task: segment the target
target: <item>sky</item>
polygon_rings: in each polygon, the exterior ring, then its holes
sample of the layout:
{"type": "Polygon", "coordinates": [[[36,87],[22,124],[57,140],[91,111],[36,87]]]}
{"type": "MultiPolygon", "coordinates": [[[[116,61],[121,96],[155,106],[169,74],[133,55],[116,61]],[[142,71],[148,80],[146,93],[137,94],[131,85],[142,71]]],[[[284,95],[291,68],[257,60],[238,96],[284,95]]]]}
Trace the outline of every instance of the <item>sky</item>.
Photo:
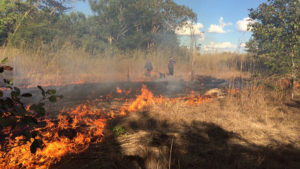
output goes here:
{"type": "MultiPolygon", "coordinates": [[[[267,1],[265,0],[173,0],[178,4],[186,6],[192,9],[197,15],[197,23],[190,23],[191,27],[186,27],[180,28],[175,32],[179,37],[181,44],[188,46],[190,45],[190,28],[193,27],[198,45],[201,44],[201,51],[206,52],[221,52],[225,51],[238,52],[242,52],[244,49],[245,42],[247,42],[251,36],[251,32],[247,32],[247,24],[251,21],[247,18],[249,13],[249,8],[256,8],[262,3],[267,1]]],[[[88,15],[92,15],[88,2],[77,2],[73,4],[73,10],[79,11],[83,12],[88,15]]]]}

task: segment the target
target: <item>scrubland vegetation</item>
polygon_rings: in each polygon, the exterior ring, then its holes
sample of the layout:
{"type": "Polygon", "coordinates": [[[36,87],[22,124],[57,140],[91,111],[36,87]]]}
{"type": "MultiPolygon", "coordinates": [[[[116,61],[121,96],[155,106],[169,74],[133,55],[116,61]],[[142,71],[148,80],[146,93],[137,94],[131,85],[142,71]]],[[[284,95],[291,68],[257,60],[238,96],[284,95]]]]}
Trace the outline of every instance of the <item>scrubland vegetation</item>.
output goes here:
{"type": "Polygon", "coordinates": [[[153,0],[104,0],[89,0],[94,15],[88,16],[82,13],[70,12],[68,1],[46,0],[14,1],[0,0],[0,41],[1,75],[5,80],[1,87],[0,98],[0,168],[130,168],[214,168],[218,169],[239,168],[262,168],[295,169],[300,166],[300,83],[299,79],[300,51],[299,31],[300,15],[299,0],[271,0],[250,11],[249,15],[254,21],[248,28],[254,33],[246,46],[248,50],[243,53],[226,52],[220,53],[204,53],[189,47],[180,46],[175,30],[190,21],[196,21],[196,15],[191,9],[177,4],[173,1],[153,0]],[[174,77],[168,75],[168,63],[170,56],[176,60],[174,77]],[[151,61],[153,65],[152,77],[145,77],[145,61],[151,61]],[[36,85],[41,85],[38,90],[42,95],[42,99],[34,95],[36,85]],[[47,102],[59,102],[54,105],[47,102]]]}

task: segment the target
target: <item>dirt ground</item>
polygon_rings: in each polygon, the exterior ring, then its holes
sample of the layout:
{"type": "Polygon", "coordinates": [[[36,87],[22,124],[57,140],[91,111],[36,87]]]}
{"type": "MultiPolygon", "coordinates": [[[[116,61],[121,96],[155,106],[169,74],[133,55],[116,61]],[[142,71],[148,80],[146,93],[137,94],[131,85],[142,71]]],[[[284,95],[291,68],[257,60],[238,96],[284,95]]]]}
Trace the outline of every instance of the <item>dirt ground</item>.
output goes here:
{"type": "MultiPolygon", "coordinates": [[[[176,169],[197,169],[234,169],[298,169],[300,165],[300,102],[296,100],[292,101],[278,101],[266,91],[256,89],[250,90],[246,88],[244,92],[228,95],[222,98],[215,98],[210,102],[195,106],[189,106],[182,102],[172,103],[168,101],[147,107],[140,111],[129,114],[123,117],[118,117],[108,122],[104,131],[103,141],[99,144],[92,145],[85,152],[75,155],[66,156],[59,163],[52,165],[53,169],[75,168],[80,169],[165,169],[169,168],[176,169]],[[125,132],[119,136],[112,130],[117,126],[124,128],[125,132]]],[[[99,96],[106,96],[118,86],[122,89],[129,89],[133,91],[127,98],[134,98],[142,84],[146,84],[149,90],[156,95],[163,95],[167,97],[176,97],[189,94],[192,90],[202,94],[206,91],[213,88],[223,88],[233,85],[238,88],[243,86],[237,81],[229,82],[225,80],[206,77],[200,77],[196,83],[186,83],[182,81],[137,82],[133,83],[125,82],[102,85],[90,84],[83,86],[71,86],[59,88],[57,92],[64,92],[65,100],[56,106],[55,109],[65,106],[73,106],[82,102],[82,100],[95,98],[99,96]]],[[[100,106],[112,107],[117,101],[113,100],[121,96],[115,93],[111,93],[112,100],[105,100],[100,106]]]]}

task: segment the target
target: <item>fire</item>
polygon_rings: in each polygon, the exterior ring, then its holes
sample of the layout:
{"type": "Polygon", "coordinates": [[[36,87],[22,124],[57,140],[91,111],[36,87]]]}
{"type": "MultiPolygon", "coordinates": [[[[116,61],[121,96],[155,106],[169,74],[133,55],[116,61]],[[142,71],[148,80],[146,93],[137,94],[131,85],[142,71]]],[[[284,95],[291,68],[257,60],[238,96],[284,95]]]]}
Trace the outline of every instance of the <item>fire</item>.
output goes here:
{"type": "Polygon", "coordinates": [[[141,94],[138,96],[137,96],[136,100],[132,103],[131,104],[127,109],[129,112],[133,112],[141,109],[145,107],[146,106],[150,106],[152,104],[154,96],[152,92],[149,91],[145,85],[143,85],[141,90],[141,94]]]}
{"type": "Polygon", "coordinates": [[[116,87],[116,92],[120,94],[122,94],[123,91],[118,87],[116,87]]]}
{"type": "MultiPolygon", "coordinates": [[[[76,154],[82,152],[88,148],[90,144],[101,142],[103,137],[103,131],[107,120],[119,116],[123,116],[129,113],[141,110],[154,104],[160,104],[167,102],[174,104],[178,102],[182,102],[188,105],[197,105],[209,101],[212,97],[207,97],[196,96],[193,91],[189,96],[176,98],[172,99],[161,96],[156,96],[143,85],[141,89],[141,94],[137,95],[135,100],[127,101],[117,110],[104,111],[93,107],[94,102],[90,102],[78,106],[68,111],[63,110],[56,118],[46,118],[45,123],[46,121],[45,127],[39,129],[40,136],[35,138],[43,141],[42,148],[37,148],[36,154],[31,153],[30,148],[31,145],[34,140],[33,138],[25,143],[23,136],[18,137],[14,140],[9,140],[9,151],[3,151],[3,144],[0,148],[0,168],[6,168],[10,169],[19,168],[25,168],[30,169],[36,168],[45,169],[58,162],[64,156],[71,154],[76,154]]],[[[119,88],[115,88],[117,93],[127,94],[130,90],[124,91],[119,88]]],[[[105,99],[111,99],[111,93],[105,99]]],[[[99,101],[103,101],[101,98],[99,101]]]]}
{"type": "Polygon", "coordinates": [[[30,146],[34,140],[29,141],[25,144],[21,144],[24,138],[20,137],[14,140],[11,140],[12,143],[10,147],[12,147],[8,153],[0,152],[0,168],[49,168],[51,164],[59,161],[63,156],[68,154],[79,153],[87,149],[90,144],[100,142],[103,136],[103,130],[105,126],[105,120],[102,116],[101,112],[97,111],[92,111],[85,105],[79,106],[65,115],[59,115],[57,122],[49,120],[46,121],[47,125],[41,129],[41,134],[42,136],[38,139],[42,139],[44,144],[42,149],[37,149],[36,153],[32,154],[30,150],[30,146]],[[84,127],[80,126],[84,125],[84,127]]]}
{"type": "Polygon", "coordinates": [[[300,81],[298,81],[295,83],[295,87],[298,87],[296,88],[300,87],[300,81]]]}
{"type": "Polygon", "coordinates": [[[122,94],[129,95],[131,93],[131,89],[127,90],[123,90],[118,87],[116,87],[116,91],[118,94],[122,94]]]}
{"type": "Polygon", "coordinates": [[[232,94],[230,95],[236,94],[240,92],[239,89],[231,88],[233,89],[227,89],[226,92],[228,94],[232,94]]]}
{"type": "Polygon", "coordinates": [[[203,104],[201,103],[209,102],[214,96],[211,95],[207,96],[203,96],[203,97],[199,95],[197,96],[196,97],[193,91],[192,91],[189,97],[185,97],[184,99],[185,101],[186,99],[185,104],[192,105],[203,104]]]}

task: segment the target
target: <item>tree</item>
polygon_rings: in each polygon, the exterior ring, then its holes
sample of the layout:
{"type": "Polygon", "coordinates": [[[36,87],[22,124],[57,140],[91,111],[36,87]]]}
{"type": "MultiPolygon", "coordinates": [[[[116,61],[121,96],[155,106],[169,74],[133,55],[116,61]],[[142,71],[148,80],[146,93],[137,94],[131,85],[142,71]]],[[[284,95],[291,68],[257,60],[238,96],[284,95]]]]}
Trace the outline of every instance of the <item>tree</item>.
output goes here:
{"type": "Polygon", "coordinates": [[[89,0],[90,5],[92,10],[95,12],[97,20],[99,23],[99,38],[107,42],[108,44],[117,46],[118,48],[125,49],[145,48],[150,47],[157,43],[157,35],[161,33],[167,33],[174,34],[175,28],[186,23],[187,20],[196,20],[196,15],[192,10],[184,6],[177,5],[173,0],[89,0]]]}
{"type": "Polygon", "coordinates": [[[51,35],[53,35],[51,27],[58,19],[68,8],[65,4],[70,0],[0,0],[0,46],[6,43],[9,37],[13,43],[19,43],[22,41],[27,41],[31,43],[37,37],[46,42],[51,40],[51,35]]]}
{"type": "MultiPolygon", "coordinates": [[[[300,0],[268,0],[268,3],[263,3],[256,9],[250,9],[249,17],[254,21],[249,28],[253,32],[251,40],[248,42],[247,46],[249,51],[255,54],[256,58],[264,60],[264,63],[271,74],[287,74],[291,77],[293,87],[298,72],[299,74],[300,54],[300,25],[299,27],[300,19],[300,0]]],[[[293,98],[293,92],[292,95],[293,98]]]]}

